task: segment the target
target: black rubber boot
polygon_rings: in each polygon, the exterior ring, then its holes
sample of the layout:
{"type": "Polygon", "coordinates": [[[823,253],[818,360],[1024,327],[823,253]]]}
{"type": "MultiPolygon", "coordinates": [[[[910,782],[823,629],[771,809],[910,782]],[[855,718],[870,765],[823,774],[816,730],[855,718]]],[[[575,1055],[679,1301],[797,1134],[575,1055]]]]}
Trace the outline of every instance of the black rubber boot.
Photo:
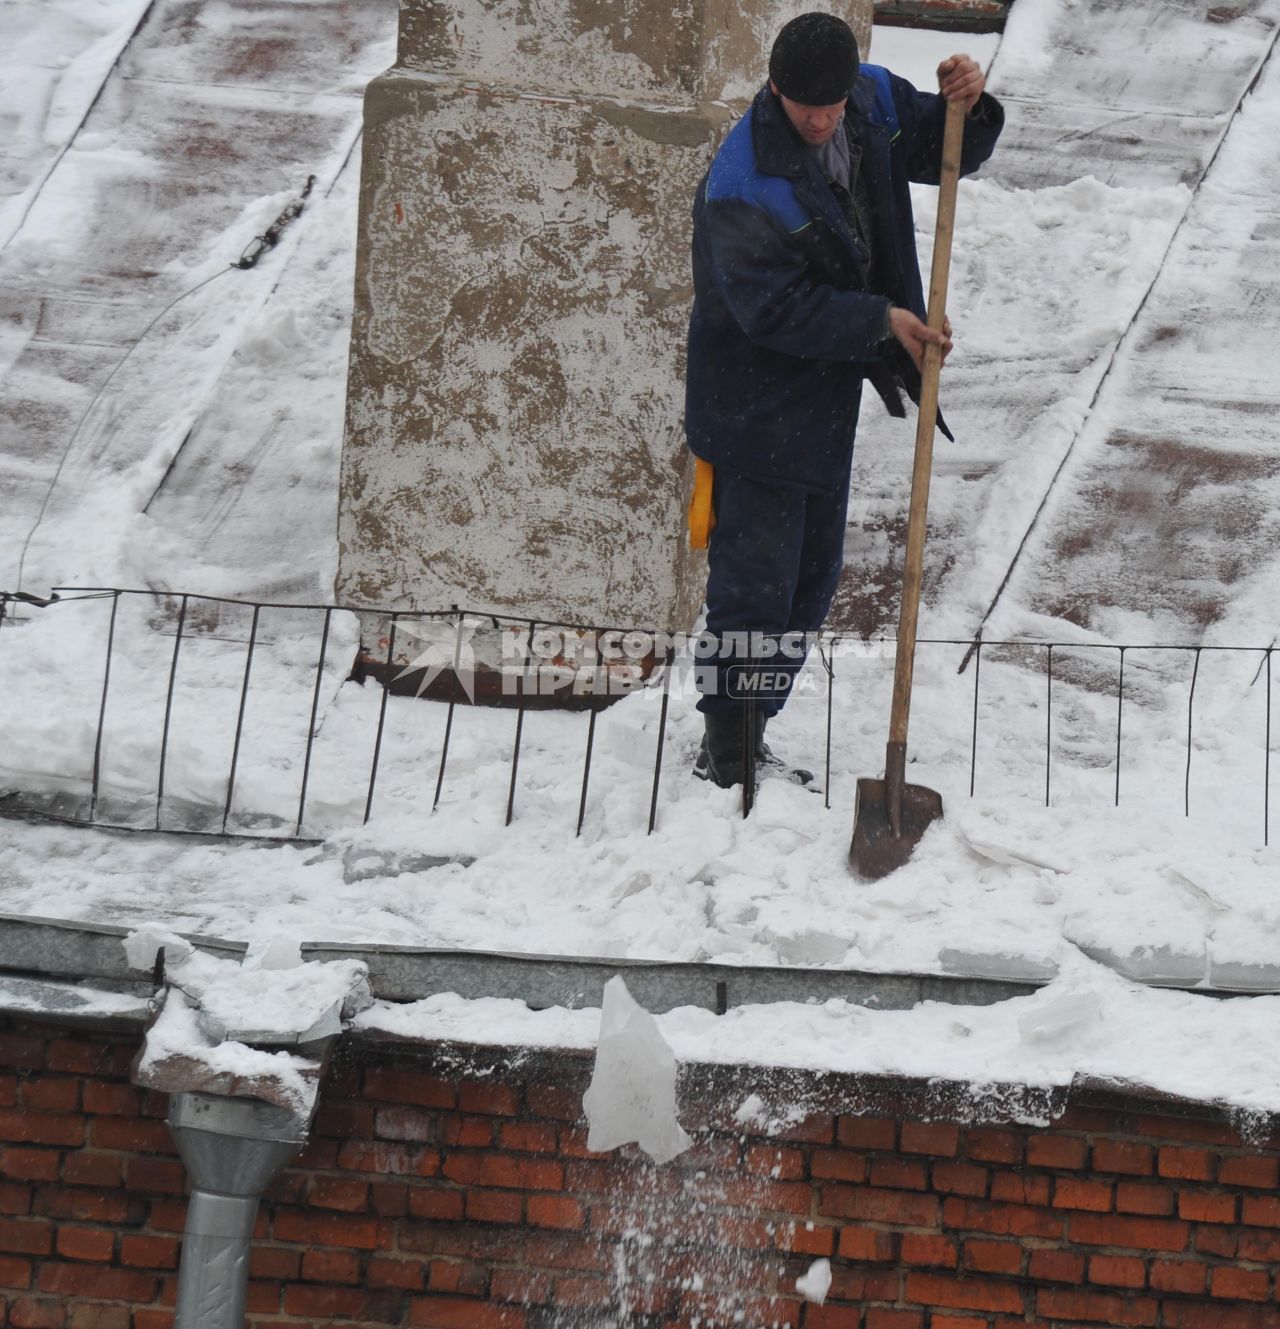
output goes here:
{"type": "Polygon", "coordinates": [[[744,783],[743,717],[739,711],[724,713],[704,713],[705,731],[694,769],[695,776],[709,780],[724,789],[744,783]]]}

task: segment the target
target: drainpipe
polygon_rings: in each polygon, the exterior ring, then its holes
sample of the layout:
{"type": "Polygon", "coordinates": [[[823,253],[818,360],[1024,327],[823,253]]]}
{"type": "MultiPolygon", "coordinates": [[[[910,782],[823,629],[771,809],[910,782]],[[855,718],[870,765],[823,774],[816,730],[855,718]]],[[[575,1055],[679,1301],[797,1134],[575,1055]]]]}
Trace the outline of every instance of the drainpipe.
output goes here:
{"type": "Polygon", "coordinates": [[[182,1248],[174,1329],[243,1329],[251,1242],[259,1201],[266,1188],[306,1143],[310,1121],[287,1109],[254,1099],[184,1091],[172,1096],[168,1121],[192,1184],[182,1248]]]}

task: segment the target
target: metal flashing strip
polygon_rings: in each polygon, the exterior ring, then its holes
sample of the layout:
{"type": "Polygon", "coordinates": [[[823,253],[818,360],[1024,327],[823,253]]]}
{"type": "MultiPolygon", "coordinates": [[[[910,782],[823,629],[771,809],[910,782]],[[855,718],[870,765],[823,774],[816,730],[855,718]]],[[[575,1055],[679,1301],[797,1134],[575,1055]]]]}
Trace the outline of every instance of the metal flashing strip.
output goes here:
{"type": "MultiPolygon", "coordinates": [[[[999,978],[881,973],[834,969],[740,966],[601,958],[582,958],[432,949],[391,945],[308,943],[301,947],[304,960],[358,959],[368,965],[371,990],[376,998],[405,1003],[448,991],[467,998],[504,998],[525,1001],[531,1008],[599,1006],[605,982],[621,973],[638,1002],[655,1013],[689,1005],[722,1012],[735,1005],[841,1000],[878,1009],[903,1010],[927,1000],[960,1005],[986,1005],[1035,992],[1043,982],[999,978]]],[[[110,925],[0,914],[0,971],[32,977],[103,980],[131,984],[152,979],[151,973],[130,968],[122,944],[130,929],[110,925]]],[[[182,933],[197,949],[228,958],[244,956],[246,943],[182,933]]]]}

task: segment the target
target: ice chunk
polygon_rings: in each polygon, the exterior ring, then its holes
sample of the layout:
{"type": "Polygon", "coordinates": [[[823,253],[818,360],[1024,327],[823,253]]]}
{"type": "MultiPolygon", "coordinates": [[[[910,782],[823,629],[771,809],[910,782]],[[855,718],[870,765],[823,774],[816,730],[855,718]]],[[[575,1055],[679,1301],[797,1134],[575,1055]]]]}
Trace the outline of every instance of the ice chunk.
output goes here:
{"type": "Polygon", "coordinates": [[[149,971],[154,968],[157,956],[161,948],[165,949],[167,963],[180,963],[193,952],[192,945],[171,931],[142,928],[130,932],[122,941],[128,967],[135,970],[149,971]]]}
{"type": "Polygon", "coordinates": [[[824,1303],[832,1281],[832,1274],[830,1260],[824,1258],[812,1262],[806,1274],[796,1280],[796,1290],[810,1301],[820,1305],[824,1303]]]}
{"type": "Polygon", "coordinates": [[[765,1105],[763,1100],[758,1094],[752,1093],[747,1096],[739,1106],[735,1114],[735,1123],[743,1125],[764,1120],[765,1114],[765,1105]]]}
{"type": "Polygon", "coordinates": [[[282,970],[294,968],[302,964],[300,945],[297,941],[277,936],[269,939],[259,938],[250,942],[242,966],[248,970],[282,970]]]}
{"type": "Polygon", "coordinates": [[[589,1121],[588,1149],[605,1152],[634,1141],[657,1163],[667,1162],[693,1143],[677,1121],[675,1103],[676,1060],[652,1016],[635,1002],[621,977],[615,976],[605,985],[599,1039],[592,1079],[582,1101],[589,1121]]]}

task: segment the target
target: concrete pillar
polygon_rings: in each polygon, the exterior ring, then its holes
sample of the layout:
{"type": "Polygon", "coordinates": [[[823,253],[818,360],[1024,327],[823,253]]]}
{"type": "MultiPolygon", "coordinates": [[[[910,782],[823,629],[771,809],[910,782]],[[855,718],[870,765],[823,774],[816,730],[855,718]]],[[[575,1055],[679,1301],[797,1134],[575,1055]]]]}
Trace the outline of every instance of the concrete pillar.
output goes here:
{"type": "MultiPolygon", "coordinates": [[[[370,85],[366,100],[355,307],[340,505],[338,598],[346,603],[426,610],[460,607],[544,620],[686,629],[697,612],[705,569],[688,552],[682,522],[689,475],[682,435],[684,337],[690,296],[688,249],[692,193],[724,131],[764,79],[769,46],[780,24],[811,6],[799,0],[474,0],[401,0],[398,64],[370,85]]],[[[831,7],[848,17],[867,46],[872,0],[843,0],[831,7]]],[[[387,648],[384,626],[365,641],[374,656],[387,648]]]]}

